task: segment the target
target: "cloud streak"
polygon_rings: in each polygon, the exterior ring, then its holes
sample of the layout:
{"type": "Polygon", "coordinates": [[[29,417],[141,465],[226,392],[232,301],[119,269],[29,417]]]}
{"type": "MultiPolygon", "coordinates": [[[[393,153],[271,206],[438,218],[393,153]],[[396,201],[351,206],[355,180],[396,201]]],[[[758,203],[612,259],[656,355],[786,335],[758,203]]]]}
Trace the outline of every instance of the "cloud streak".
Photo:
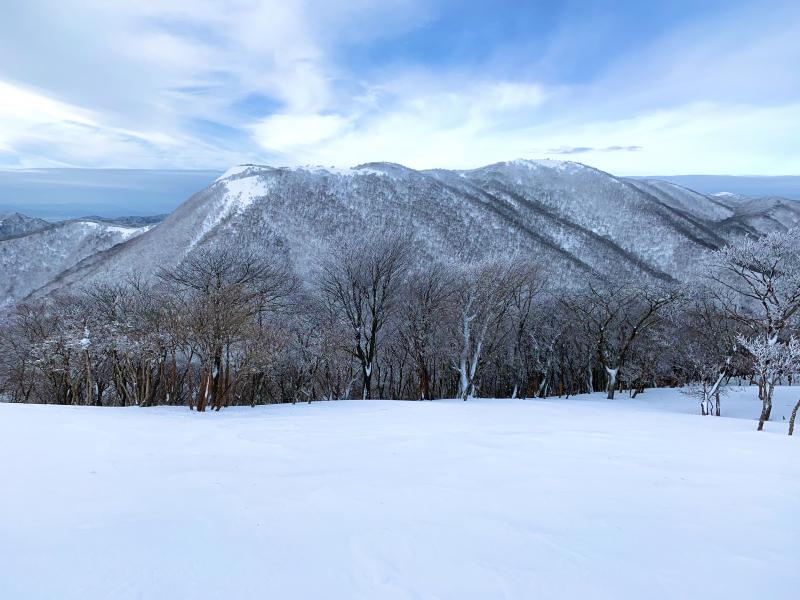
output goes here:
{"type": "Polygon", "coordinates": [[[505,11],[501,5],[487,13],[478,2],[403,0],[211,1],[143,0],[137,4],[96,0],[31,1],[11,6],[0,26],[0,167],[75,166],[96,167],[224,168],[237,162],[351,164],[373,160],[391,160],[417,167],[468,167],[525,155],[577,156],[595,166],[621,173],[793,173],[800,162],[800,46],[796,42],[800,11],[793,3],[775,3],[768,12],[744,2],[657,16],[637,39],[645,18],[634,3],[612,15],[573,10],[570,4],[505,11]]]}
{"type": "Polygon", "coordinates": [[[605,147],[598,148],[583,146],[564,147],[547,150],[544,154],[553,155],[562,155],[581,154],[597,152],[634,152],[642,150],[644,146],[634,145],[625,146],[613,145],[605,147]]]}

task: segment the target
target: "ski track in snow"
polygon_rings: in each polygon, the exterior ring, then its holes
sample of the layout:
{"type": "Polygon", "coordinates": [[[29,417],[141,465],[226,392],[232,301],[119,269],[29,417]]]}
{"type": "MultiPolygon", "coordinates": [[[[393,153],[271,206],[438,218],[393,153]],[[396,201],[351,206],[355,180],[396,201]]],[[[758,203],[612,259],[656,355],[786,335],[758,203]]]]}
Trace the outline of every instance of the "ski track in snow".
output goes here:
{"type": "Polygon", "coordinates": [[[795,598],[800,584],[800,518],[800,439],[785,436],[789,408],[800,392],[797,387],[778,389],[774,414],[765,434],[754,431],[759,408],[754,389],[734,389],[723,400],[724,418],[700,417],[695,401],[673,390],[648,390],[635,400],[623,395],[610,402],[597,395],[568,399],[407,402],[353,401],[224,409],[221,413],[198,414],[179,407],[121,409],[0,404],[0,438],[6,459],[0,463],[0,596],[11,599],[258,598],[395,599],[686,598],[795,598]]]}

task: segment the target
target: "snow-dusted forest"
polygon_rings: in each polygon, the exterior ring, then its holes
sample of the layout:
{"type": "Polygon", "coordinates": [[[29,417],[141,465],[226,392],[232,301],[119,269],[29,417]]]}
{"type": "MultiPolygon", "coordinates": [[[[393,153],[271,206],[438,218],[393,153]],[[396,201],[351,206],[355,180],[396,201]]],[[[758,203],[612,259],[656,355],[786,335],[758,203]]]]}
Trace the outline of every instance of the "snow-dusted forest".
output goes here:
{"type": "MultiPolygon", "coordinates": [[[[756,238],[743,237],[689,265],[682,283],[627,273],[609,276],[585,274],[573,280],[533,258],[488,257],[437,262],[421,258],[411,243],[395,230],[359,239],[341,238],[304,279],[295,274],[290,260],[272,244],[201,248],[174,267],[162,267],[150,281],[134,276],[119,284],[93,284],[76,291],[18,304],[4,319],[0,345],[0,386],[11,402],[101,406],[182,405],[201,412],[232,406],[364,398],[423,400],[478,397],[541,398],[605,391],[609,399],[622,392],[634,398],[649,388],[682,386],[697,402],[698,413],[725,415],[725,388],[732,383],[756,385],[762,406],[758,430],[770,419],[773,391],[800,373],[799,309],[800,305],[800,233],[792,229],[756,238]]],[[[786,427],[792,434],[797,406],[786,427]]]]}

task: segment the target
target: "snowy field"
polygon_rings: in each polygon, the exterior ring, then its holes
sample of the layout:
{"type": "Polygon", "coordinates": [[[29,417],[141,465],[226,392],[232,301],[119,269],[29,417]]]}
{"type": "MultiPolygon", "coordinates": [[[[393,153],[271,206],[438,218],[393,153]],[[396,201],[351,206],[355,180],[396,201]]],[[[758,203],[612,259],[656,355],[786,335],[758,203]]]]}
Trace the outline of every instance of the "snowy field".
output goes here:
{"type": "Polygon", "coordinates": [[[109,409],[0,404],[0,597],[8,599],[377,599],[703,598],[797,598],[800,593],[800,437],[786,437],[786,419],[800,388],[781,388],[766,434],[754,431],[759,408],[753,388],[732,391],[722,402],[727,418],[700,417],[695,402],[673,390],[648,391],[633,401],[624,394],[610,402],[597,395],[565,400],[494,400],[415,402],[359,401],[228,409],[220,413],[197,414],[181,408],[109,409]]]}

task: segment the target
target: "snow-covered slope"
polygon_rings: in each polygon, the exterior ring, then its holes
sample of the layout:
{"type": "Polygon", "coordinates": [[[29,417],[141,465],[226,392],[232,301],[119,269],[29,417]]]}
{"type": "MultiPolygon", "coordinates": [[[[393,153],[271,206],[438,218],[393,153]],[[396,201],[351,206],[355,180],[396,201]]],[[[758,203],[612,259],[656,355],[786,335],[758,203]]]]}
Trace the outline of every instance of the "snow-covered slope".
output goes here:
{"type": "Polygon", "coordinates": [[[758,235],[777,230],[783,230],[800,225],[800,201],[777,197],[750,197],[728,192],[720,192],[708,195],[703,195],[670,182],[654,180],[629,180],[632,184],[658,197],[667,205],[690,216],[698,218],[708,226],[717,234],[729,240],[740,235],[758,235]]]}
{"type": "Polygon", "coordinates": [[[39,230],[46,228],[51,224],[41,219],[29,217],[17,212],[12,213],[0,214],[0,240],[27,234],[39,230]]]}
{"type": "Polygon", "coordinates": [[[720,247],[736,236],[770,229],[766,218],[741,221],[739,203],[726,202],[669,183],[620,178],[578,163],[546,160],[515,160],[466,171],[431,170],[417,171],[393,163],[371,163],[348,169],[314,167],[286,168],[252,165],[234,167],[146,233],[125,244],[91,256],[44,286],[41,293],[91,281],[119,279],[134,270],[146,276],[180,261],[196,248],[207,245],[262,244],[275,239],[277,248],[288,253],[302,275],[313,269],[331,242],[341,236],[357,237],[390,229],[399,230],[415,242],[421,259],[457,259],[491,254],[532,256],[560,272],[566,281],[587,272],[644,274],[661,279],[680,278],[687,265],[703,252],[720,247]]]}
{"type": "Polygon", "coordinates": [[[699,417],[696,403],[676,390],[648,390],[635,399],[622,396],[611,402],[599,394],[568,399],[409,402],[357,401],[231,408],[200,414],[181,407],[109,408],[0,404],[0,435],[7,457],[0,464],[0,581],[4,600],[251,599],[592,600],[710,600],[795,599],[800,588],[800,521],[797,516],[800,493],[800,440],[787,437],[785,420],[800,388],[779,388],[768,432],[754,431],[760,406],[755,386],[724,396],[722,413],[743,418],[699,417]]]}
{"type": "Polygon", "coordinates": [[[670,182],[655,180],[649,180],[627,179],[630,183],[645,193],[650,194],[665,206],[687,217],[692,217],[705,221],[716,222],[729,217],[733,214],[733,208],[714,196],[706,196],[695,191],[670,182]]]}
{"type": "Polygon", "coordinates": [[[128,227],[86,220],[78,220],[58,223],[25,235],[0,240],[0,305],[4,301],[21,299],[33,291],[51,281],[61,273],[88,257],[141,234],[147,228],[128,227]]]}
{"type": "Polygon", "coordinates": [[[733,214],[720,225],[729,230],[740,230],[750,234],[758,234],[765,231],[780,231],[800,225],[800,202],[788,199],[771,197],[754,199],[739,197],[725,197],[733,206],[733,214]]]}

